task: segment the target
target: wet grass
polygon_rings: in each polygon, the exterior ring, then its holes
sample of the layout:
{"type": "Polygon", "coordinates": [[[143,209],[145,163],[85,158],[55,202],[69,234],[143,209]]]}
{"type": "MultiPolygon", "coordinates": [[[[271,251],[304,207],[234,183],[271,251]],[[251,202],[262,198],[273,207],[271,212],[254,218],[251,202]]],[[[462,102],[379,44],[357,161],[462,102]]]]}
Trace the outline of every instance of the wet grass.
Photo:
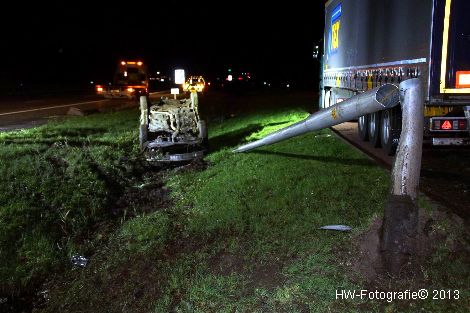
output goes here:
{"type": "MultiPolygon", "coordinates": [[[[244,154],[233,154],[231,149],[304,118],[307,113],[298,109],[276,109],[227,119],[210,125],[210,144],[212,151],[203,162],[161,171],[156,175],[148,168],[136,169],[137,141],[134,113],[125,112],[88,117],[46,127],[50,129],[100,125],[100,130],[74,139],[85,143],[79,147],[64,144],[69,139],[57,132],[57,143],[22,144],[15,141],[34,139],[40,132],[50,134],[45,127],[25,133],[2,134],[0,140],[8,141],[2,148],[11,160],[2,171],[2,191],[1,232],[2,247],[7,247],[1,274],[5,290],[16,290],[35,281],[44,282],[36,288],[44,302],[36,306],[44,312],[376,312],[466,312],[469,304],[468,245],[464,239],[466,227],[444,220],[432,225],[440,233],[443,244],[422,267],[429,287],[447,289],[460,289],[461,299],[453,301],[397,301],[335,300],[336,290],[368,288],[365,282],[353,279],[346,261],[355,257],[355,240],[383,210],[389,186],[389,173],[337,138],[328,130],[318,131],[244,154]],[[68,257],[77,251],[91,258],[87,268],[67,268],[68,257]],[[353,232],[324,231],[317,228],[326,224],[344,224],[353,227],[353,232]],[[39,194],[31,199],[19,191],[37,189],[39,194]],[[98,141],[115,142],[115,146],[99,145],[98,141]],[[168,199],[155,189],[171,193],[168,199]],[[11,187],[4,186],[6,181],[17,182],[11,187]]],[[[416,288],[416,280],[412,278],[402,288],[416,288]]],[[[419,205],[434,209],[423,199],[419,205]]]]}
{"type": "Polygon", "coordinates": [[[0,133],[0,269],[0,293],[4,298],[29,297],[28,293],[41,281],[68,265],[71,254],[86,254],[93,250],[93,244],[90,240],[92,231],[98,223],[112,221],[116,218],[114,203],[121,195],[124,187],[132,183],[132,178],[128,178],[128,171],[138,166],[136,143],[137,134],[135,129],[137,110],[101,115],[96,115],[83,118],[68,119],[32,129],[0,133]]]}

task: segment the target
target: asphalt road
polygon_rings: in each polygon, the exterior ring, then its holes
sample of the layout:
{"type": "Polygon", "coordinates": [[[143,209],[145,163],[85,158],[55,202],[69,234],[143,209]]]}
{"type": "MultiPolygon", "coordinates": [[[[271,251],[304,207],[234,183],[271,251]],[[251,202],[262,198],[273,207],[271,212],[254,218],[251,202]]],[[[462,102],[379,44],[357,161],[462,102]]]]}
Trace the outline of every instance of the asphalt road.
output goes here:
{"type": "MultiPolygon", "coordinates": [[[[0,101],[0,131],[7,130],[31,127],[46,123],[48,120],[63,116],[70,114],[100,112],[104,112],[132,106],[138,106],[138,101],[130,99],[105,99],[97,95],[89,95],[87,96],[73,96],[57,98],[45,98],[30,100],[17,100],[13,99],[0,101]],[[70,110],[74,108],[79,110],[70,110]]],[[[151,97],[156,97],[168,94],[167,91],[156,92],[151,93],[151,97]]]]}

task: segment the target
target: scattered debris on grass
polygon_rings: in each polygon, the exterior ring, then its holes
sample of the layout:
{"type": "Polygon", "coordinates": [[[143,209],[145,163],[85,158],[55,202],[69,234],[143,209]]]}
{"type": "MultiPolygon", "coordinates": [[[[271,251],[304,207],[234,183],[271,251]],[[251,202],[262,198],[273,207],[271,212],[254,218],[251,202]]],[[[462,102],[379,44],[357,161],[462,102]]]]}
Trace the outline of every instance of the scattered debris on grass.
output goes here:
{"type": "Polygon", "coordinates": [[[72,255],[71,261],[74,266],[81,267],[86,267],[89,261],[90,260],[84,257],[85,256],[78,255],[74,255],[73,257],[72,255]]]}
{"type": "Polygon", "coordinates": [[[352,228],[350,226],[342,225],[328,225],[320,227],[320,229],[327,230],[332,230],[345,232],[346,231],[350,231],[352,228]]]}

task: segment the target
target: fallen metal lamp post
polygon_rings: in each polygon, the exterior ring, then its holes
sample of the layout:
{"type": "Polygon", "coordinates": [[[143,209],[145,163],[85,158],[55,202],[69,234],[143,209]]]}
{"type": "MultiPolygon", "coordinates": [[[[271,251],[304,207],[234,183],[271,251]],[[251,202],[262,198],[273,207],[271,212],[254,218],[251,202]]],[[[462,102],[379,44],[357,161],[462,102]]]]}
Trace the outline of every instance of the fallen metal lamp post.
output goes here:
{"type": "Polygon", "coordinates": [[[398,274],[403,265],[408,262],[415,249],[415,238],[417,231],[418,211],[416,203],[420,172],[423,135],[423,123],[424,95],[420,80],[416,78],[404,81],[400,84],[399,89],[394,85],[386,84],[355,96],[321,111],[314,113],[304,120],[282,129],[254,142],[239,147],[233,152],[243,152],[274,143],[312,131],[330,127],[365,115],[396,106],[400,101],[402,108],[402,131],[392,174],[392,186],[389,198],[385,207],[380,246],[385,270],[392,274],[398,274]]]}
{"type": "Polygon", "coordinates": [[[359,117],[366,114],[372,113],[398,105],[399,99],[398,88],[394,85],[390,84],[386,84],[355,96],[311,115],[306,119],[271,134],[261,139],[239,147],[233,152],[244,152],[262,146],[271,144],[296,136],[312,131],[330,127],[359,117]]]}

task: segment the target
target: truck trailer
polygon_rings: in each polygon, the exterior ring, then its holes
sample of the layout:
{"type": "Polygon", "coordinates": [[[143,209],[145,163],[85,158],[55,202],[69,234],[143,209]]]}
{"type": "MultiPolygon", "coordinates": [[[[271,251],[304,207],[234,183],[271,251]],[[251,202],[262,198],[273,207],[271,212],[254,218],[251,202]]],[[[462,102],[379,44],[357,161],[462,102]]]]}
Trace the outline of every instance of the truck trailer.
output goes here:
{"type": "MultiPolygon", "coordinates": [[[[321,60],[320,108],[326,108],[360,93],[385,84],[399,85],[402,81],[413,78],[420,78],[425,89],[424,130],[424,143],[436,146],[461,145],[469,145],[470,103],[470,21],[466,16],[470,10],[470,0],[330,0],[325,3],[325,27],[321,60]]],[[[393,155],[397,147],[401,131],[401,107],[397,106],[390,109],[360,117],[358,121],[358,132],[362,140],[369,141],[376,147],[382,147],[388,155],[393,155]]]]}

